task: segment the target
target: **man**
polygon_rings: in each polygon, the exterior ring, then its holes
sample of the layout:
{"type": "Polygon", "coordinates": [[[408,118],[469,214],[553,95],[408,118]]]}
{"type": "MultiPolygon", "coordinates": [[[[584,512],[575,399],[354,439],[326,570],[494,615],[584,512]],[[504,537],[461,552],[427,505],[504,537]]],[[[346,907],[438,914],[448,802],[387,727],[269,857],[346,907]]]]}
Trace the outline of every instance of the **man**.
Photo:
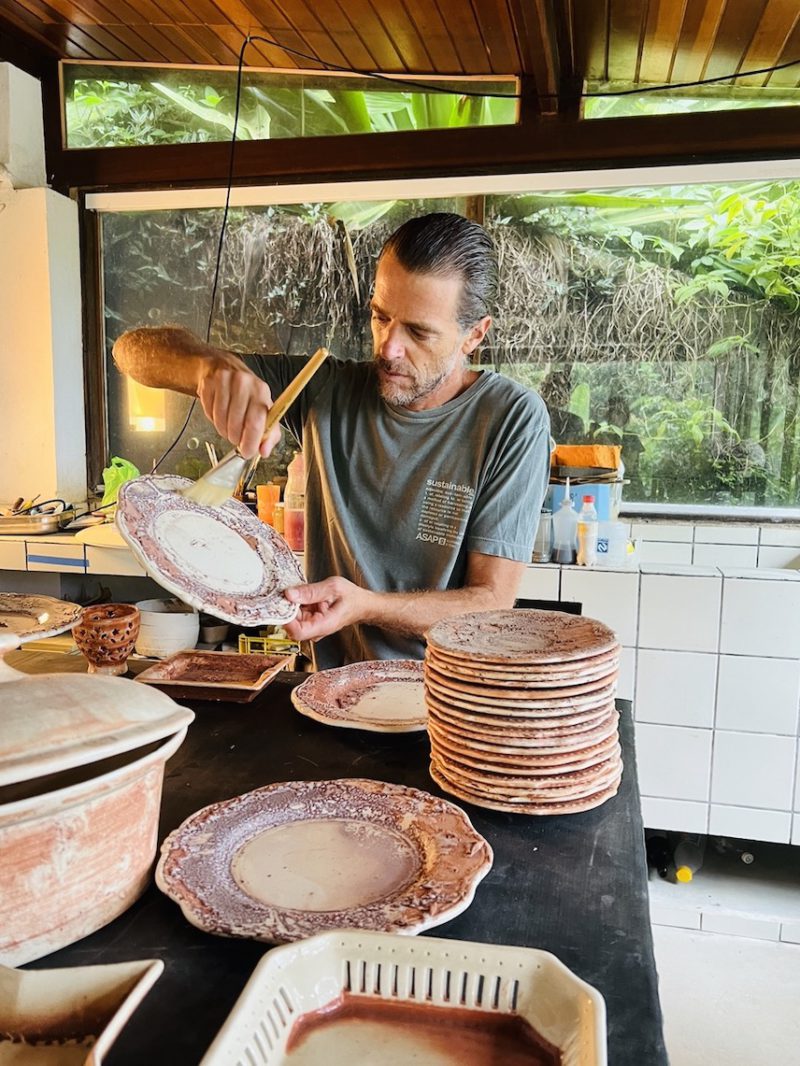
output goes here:
{"type": "MultiPolygon", "coordinates": [[[[306,569],[310,583],[286,590],[285,595],[300,608],[297,620],[286,628],[295,639],[312,639],[317,669],[365,659],[422,657],[424,632],[441,617],[513,606],[525,563],[529,561],[549,471],[549,424],[544,404],[535,393],[497,374],[470,370],[469,358],[487,334],[497,282],[497,260],[491,240],[482,227],[458,215],[437,213],[408,221],[388,239],[379,257],[371,306],[374,362],[326,360],[284,420],[304,447],[306,466],[306,569]]],[[[294,377],[304,360],[282,356],[244,357],[209,347],[183,329],[141,329],[123,335],[113,348],[118,367],[144,384],[197,395],[214,426],[247,456],[256,454],[271,401],[294,377]]],[[[280,437],[276,430],[259,449],[267,456],[280,437]]]]}

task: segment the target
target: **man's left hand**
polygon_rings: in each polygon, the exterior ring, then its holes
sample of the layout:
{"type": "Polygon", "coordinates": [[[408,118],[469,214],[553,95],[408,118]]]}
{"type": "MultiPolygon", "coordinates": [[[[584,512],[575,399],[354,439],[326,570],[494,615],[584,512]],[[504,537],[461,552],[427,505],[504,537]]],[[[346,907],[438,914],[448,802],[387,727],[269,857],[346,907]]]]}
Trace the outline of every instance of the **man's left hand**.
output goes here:
{"type": "Polygon", "coordinates": [[[291,602],[299,605],[300,609],[297,618],[283,627],[293,640],[313,640],[329,635],[364,619],[370,592],[341,577],[335,576],[319,582],[291,587],[285,590],[285,596],[291,602]]]}

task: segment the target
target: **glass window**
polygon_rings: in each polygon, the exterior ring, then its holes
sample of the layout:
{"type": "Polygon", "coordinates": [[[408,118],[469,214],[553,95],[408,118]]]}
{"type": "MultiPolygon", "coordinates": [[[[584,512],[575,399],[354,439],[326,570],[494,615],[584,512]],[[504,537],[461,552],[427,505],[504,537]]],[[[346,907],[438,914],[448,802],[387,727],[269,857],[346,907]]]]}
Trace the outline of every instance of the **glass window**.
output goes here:
{"type": "Polygon", "coordinates": [[[750,89],[735,87],[730,83],[723,83],[719,86],[699,89],[693,94],[691,90],[672,91],[667,89],[647,92],[629,92],[635,86],[628,84],[616,84],[605,87],[610,95],[603,95],[604,87],[590,84],[590,91],[594,94],[583,101],[583,117],[590,120],[634,116],[642,116],[766,108],[782,106],[797,106],[800,96],[797,89],[781,89],[769,87],[750,89]],[[625,92],[625,95],[611,95],[612,91],[625,92]]]}
{"type": "MultiPolygon", "coordinates": [[[[620,443],[626,472],[625,502],[797,507],[800,502],[800,418],[800,181],[749,182],[486,196],[485,223],[498,244],[501,270],[501,302],[481,360],[539,390],[549,405],[555,438],[564,443],[620,443]]],[[[370,358],[371,345],[366,307],[376,256],[385,237],[405,218],[434,209],[465,210],[465,201],[405,201],[237,209],[231,213],[212,340],[240,351],[311,351],[323,342],[340,356],[370,358]]],[[[139,324],[177,322],[204,335],[220,214],[212,209],[103,215],[105,306],[108,346],[121,331],[139,324]]],[[[190,401],[171,394],[149,413],[108,363],[109,448],[146,470],[177,433],[190,401]],[[149,430],[131,426],[135,415],[155,420],[149,430]]],[[[200,410],[161,470],[195,476],[209,466],[203,441],[221,446],[200,410]]],[[[288,442],[275,461],[284,463],[294,443],[288,442]]]]}
{"type": "MultiPolygon", "coordinates": [[[[237,139],[250,140],[514,124],[517,120],[517,79],[512,77],[414,80],[413,85],[362,76],[304,72],[278,73],[244,68],[237,139]]],[[[66,145],[69,149],[113,146],[117,147],[231,140],[234,122],[237,72],[232,69],[130,66],[67,63],[63,65],[66,145]]]]}

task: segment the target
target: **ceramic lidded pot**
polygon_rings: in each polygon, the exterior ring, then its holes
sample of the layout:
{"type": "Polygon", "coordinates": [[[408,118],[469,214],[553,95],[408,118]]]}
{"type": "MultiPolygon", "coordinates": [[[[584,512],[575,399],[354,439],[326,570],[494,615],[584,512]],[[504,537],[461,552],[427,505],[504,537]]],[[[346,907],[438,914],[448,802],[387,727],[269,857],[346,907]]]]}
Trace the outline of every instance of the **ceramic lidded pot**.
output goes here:
{"type": "Polygon", "coordinates": [[[135,605],[113,603],[85,607],[71,633],[77,646],[89,663],[88,672],[118,675],[125,673],[128,657],[132,654],[140,627],[140,612],[135,605]]]}
{"type": "Polygon", "coordinates": [[[51,953],[99,929],[125,911],[147,887],[155,854],[165,762],[182,743],[194,714],[157,690],[120,677],[76,674],[26,675],[1,660],[20,643],[16,636],[0,635],[0,855],[0,965],[17,966],[51,953]]]}

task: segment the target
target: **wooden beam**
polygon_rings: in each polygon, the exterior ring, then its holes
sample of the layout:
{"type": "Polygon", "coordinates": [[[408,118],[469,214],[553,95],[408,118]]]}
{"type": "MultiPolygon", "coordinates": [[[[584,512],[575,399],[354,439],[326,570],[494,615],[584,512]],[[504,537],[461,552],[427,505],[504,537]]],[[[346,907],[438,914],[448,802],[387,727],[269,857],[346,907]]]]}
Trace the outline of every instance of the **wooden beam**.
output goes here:
{"type": "MultiPolygon", "coordinates": [[[[556,116],[535,118],[517,126],[489,127],[241,142],[236,149],[234,184],[243,185],[424,177],[710,162],[800,156],[800,124],[791,106],[755,110],[707,112],[593,120],[570,120],[556,116]]],[[[227,182],[230,145],[226,142],[59,151],[48,163],[56,187],[92,190],[224,186],[227,182]]]]}
{"type": "Polygon", "coordinates": [[[58,62],[57,50],[46,46],[43,42],[27,34],[11,22],[0,11],[0,60],[10,63],[34,77],[41,78],[47,69],[58,62]]]}
{"type": "Polygon", "coordinates": [[[559,52],[558,31],[552,0],[508,0],[517,39],[523,73],[531,75],[535,83],[539,99],[539,110],[544,114],[554,114],[558,109],[558,96],[561,79],[561,64],[559,52]]]}

